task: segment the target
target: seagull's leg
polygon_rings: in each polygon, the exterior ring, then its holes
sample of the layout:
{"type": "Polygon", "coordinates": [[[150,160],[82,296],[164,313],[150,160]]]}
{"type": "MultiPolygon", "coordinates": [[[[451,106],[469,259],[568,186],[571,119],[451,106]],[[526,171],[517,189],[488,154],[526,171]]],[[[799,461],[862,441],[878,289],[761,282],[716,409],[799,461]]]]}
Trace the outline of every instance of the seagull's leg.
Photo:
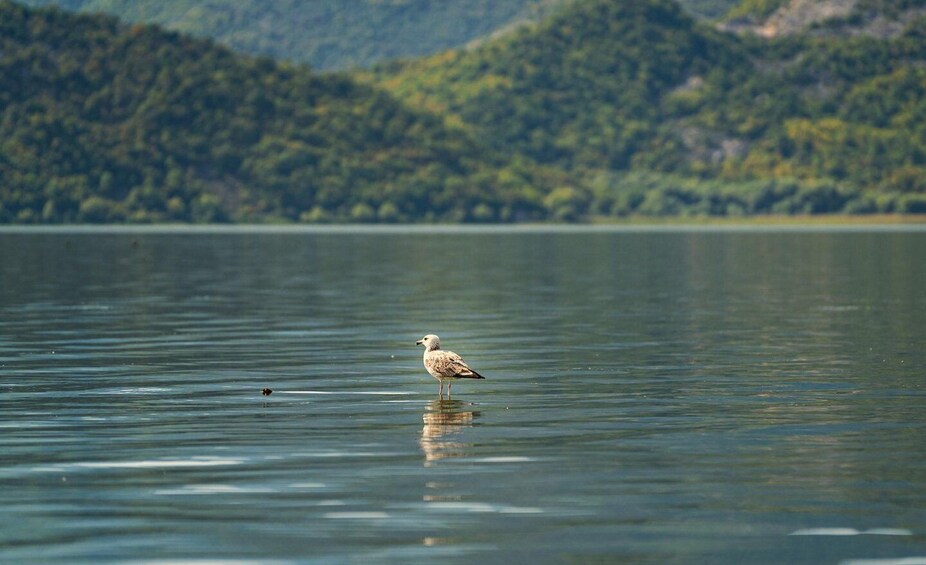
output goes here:
{"type": "Polygon", "coordinates": [[[439,386],[439,396],[442,397],[443,397],[443,381],[439,381],[440,385],[439,386]]]}
{"type": "Polygon", "coordinates": [[[452,381],[451,381],[449,382],[448,383],[448,399],[452,394],[452,381]]]}

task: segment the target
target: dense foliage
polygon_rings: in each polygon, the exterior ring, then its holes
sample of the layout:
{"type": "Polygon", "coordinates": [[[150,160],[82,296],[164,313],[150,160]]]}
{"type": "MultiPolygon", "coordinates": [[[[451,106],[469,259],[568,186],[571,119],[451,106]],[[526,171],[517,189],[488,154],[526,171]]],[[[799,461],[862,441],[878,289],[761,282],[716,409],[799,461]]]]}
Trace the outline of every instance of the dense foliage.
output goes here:
{"type": "Polygon", "coordinates": [[[736,6],[740,0],[679,0],[679,4],[688,11],[697,16],[713,20],[718,19],[728,14],[730,10],[736,6]]]}
{"type": "Polygon", "coordinates": [[[570,171],[582,167],[627,168],[636,154],[655,141],[666,110],[656,102],[695,74],[735,72],[747,65],[742,49],[719,33],[698,26],[672,1],[620,2],[594,0],[579,3],[568,12],[540,26],[491,43],[475,51],[450,53],[385,69],[382,84],[415,104],[454,116],[461,123],[477,128],[497,151],[515,150],[540,163],[553,163],[570,171]]]}
{"type": "Polygon", "coordinates": [[[925,211],[926,203],[926,103],[920,95],[926,85],[926,19],[913,19],[901,36],[885,39],[863,36],[798,36],[774,40],[726,35],[690,20],[670,1],[627,2],[587,0],[543,24],[468,52],[455,52],[407,63],[379,67],[376,82],[412,104],[446,114],[448,123],[471,129],[500,151],[513,150],[539,163],[553,163],[571,173],[576,201],[592,211],[615,213],[709,213],[744,212],[925,211]],[[645,175],[652,199],[672,201],[667,206],[611,206],[601,200],[634,202],[636,197],[606,195],[631,189],[627,182],[613,179],[638,179],[645,175]],[[715,204],[739,193],[742,201],[731,206],[715,204]],[[821,191],[839,196],[820,198],[821,191]]]}
{"type": "Polygon", "coordinates": [[[109,13],[129,22],[160,24],[172,30],[215,39],[241,52],[307,63],[317,69],[339,69],[368,66],[374,62],[400,57],[421,56],[460,46],[516,21],[539,18],[564,0],[346,0],[324,1],[285,0],[160,0],[151,3],[134,0],[22,0],[30,5],[56,4],[67,10],[109,13]]]}
{"type": "Polygon", "coordinates": [[[0,221],[33,222],[287,220],[400,220],[414,218],[493,220],[534,216],[541,208],[542,194],[532,192],[545,181],[515,165],[503,169],[464,133],[448,129],[428,114],[411,111],[383,93],[339,75],[320,75],[265,59],[244,58],[210,43],[149,27],[124,27],[108,17],[71,15],[55,10],[35,11],[0,1],[0,221]],[[503,195],[496,187],[507,184],[517,186],[503,195]]]}
{"type": "Polygon", "coordinates": [[[763,19],[771,15],[780,8],[788,4],[790,0],[742,0],[727,13],[728,18],[742,18],[763,19]]]}
{"type": "MultiPolygon", "coordinates": [[[[871,212],[926,212],[926,23],[917,10],[922,0],[904,0],[903,30],[888,37],[811,33],[772,40],[726,34],[690,16],[671,0],[576,0],[552,17],[464,50],[445,52],[425,59],[391,63],[351,75],[314,73],[307,68],[234,53],[213,43],[147,26],[128,26],[104,16],[79,16],[52,9],[33,10],[0,0],[0,222],[211,221],[458,221],[580,220],[595,216],[871,212]]],[[[880,0],[861,0],[853,21],[875,16],[880,0]]]]}

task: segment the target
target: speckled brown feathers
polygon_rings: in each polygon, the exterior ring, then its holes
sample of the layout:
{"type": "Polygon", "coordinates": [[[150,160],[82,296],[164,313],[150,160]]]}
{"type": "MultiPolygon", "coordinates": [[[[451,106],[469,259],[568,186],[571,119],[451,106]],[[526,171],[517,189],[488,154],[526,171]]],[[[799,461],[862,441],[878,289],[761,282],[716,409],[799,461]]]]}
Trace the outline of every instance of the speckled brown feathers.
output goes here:
{"type": "Polygon", "coordinates": [[[424,366],[433,377],[440,379],[453,379],[462,378],[485,379],[469,367],[458,354],[450,351],[435,350],[433,351],[426,351],[423,358],[424,366]]]}

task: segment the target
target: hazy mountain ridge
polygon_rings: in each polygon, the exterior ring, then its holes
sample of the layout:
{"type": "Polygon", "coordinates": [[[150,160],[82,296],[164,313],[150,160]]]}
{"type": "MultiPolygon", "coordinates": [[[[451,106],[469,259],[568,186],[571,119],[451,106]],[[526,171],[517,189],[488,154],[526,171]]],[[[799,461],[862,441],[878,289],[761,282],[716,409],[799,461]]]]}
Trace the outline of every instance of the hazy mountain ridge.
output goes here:
{"type": "Polygon", "coordinates": [[[518,22],[540,19],[566,0],[469,0],[462,2],[439,0],[340,0],[336,2],[306,2],[298,0],[215,0],[208,2],[193,0],[160,0],[156,2],[139,2],[135,0],[22,0],[25,4],[36,6],[55,4],[67,10],[108,13],[129,22],[160,24],[169,29],[202,37],[210,37],[240,52],[306,63],[317,69],[341,69],[367,66],[385,59],[420,56],[460,46],[518,22]]]}
{"type": "MultiPolygon", "coordinates": [[[[32,6],[58,5],[64,10],[107,13],[128,22],[158,24],[172,30],[213,39],[243,53],[267,56],[310,64],[313,68],[324,70],[364,67],[390,59],[423,56],[485,40],[510,32],[523,23],[540,21],[574,0],[342,0],[336,2],[303,2],[296,0],[162,0],[156,2],[140,2],[136,0],[19,0],[24,4],[32,6]]],[[[699,17],[716,20],[726,13],[738,0],[679,0],[680,5],[699,17]]]]}

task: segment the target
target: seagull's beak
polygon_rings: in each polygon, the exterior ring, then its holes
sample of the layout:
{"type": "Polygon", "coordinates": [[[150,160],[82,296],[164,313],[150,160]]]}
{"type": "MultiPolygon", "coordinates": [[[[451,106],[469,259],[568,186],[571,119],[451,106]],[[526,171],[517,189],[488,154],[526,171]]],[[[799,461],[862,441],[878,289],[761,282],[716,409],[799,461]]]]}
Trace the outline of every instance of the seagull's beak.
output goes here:
{"type": "Polygon", "coordinates": [[[423,340],[417,340],[416,343],[416,345],[421,345],[423,344],[423,340]]]}

